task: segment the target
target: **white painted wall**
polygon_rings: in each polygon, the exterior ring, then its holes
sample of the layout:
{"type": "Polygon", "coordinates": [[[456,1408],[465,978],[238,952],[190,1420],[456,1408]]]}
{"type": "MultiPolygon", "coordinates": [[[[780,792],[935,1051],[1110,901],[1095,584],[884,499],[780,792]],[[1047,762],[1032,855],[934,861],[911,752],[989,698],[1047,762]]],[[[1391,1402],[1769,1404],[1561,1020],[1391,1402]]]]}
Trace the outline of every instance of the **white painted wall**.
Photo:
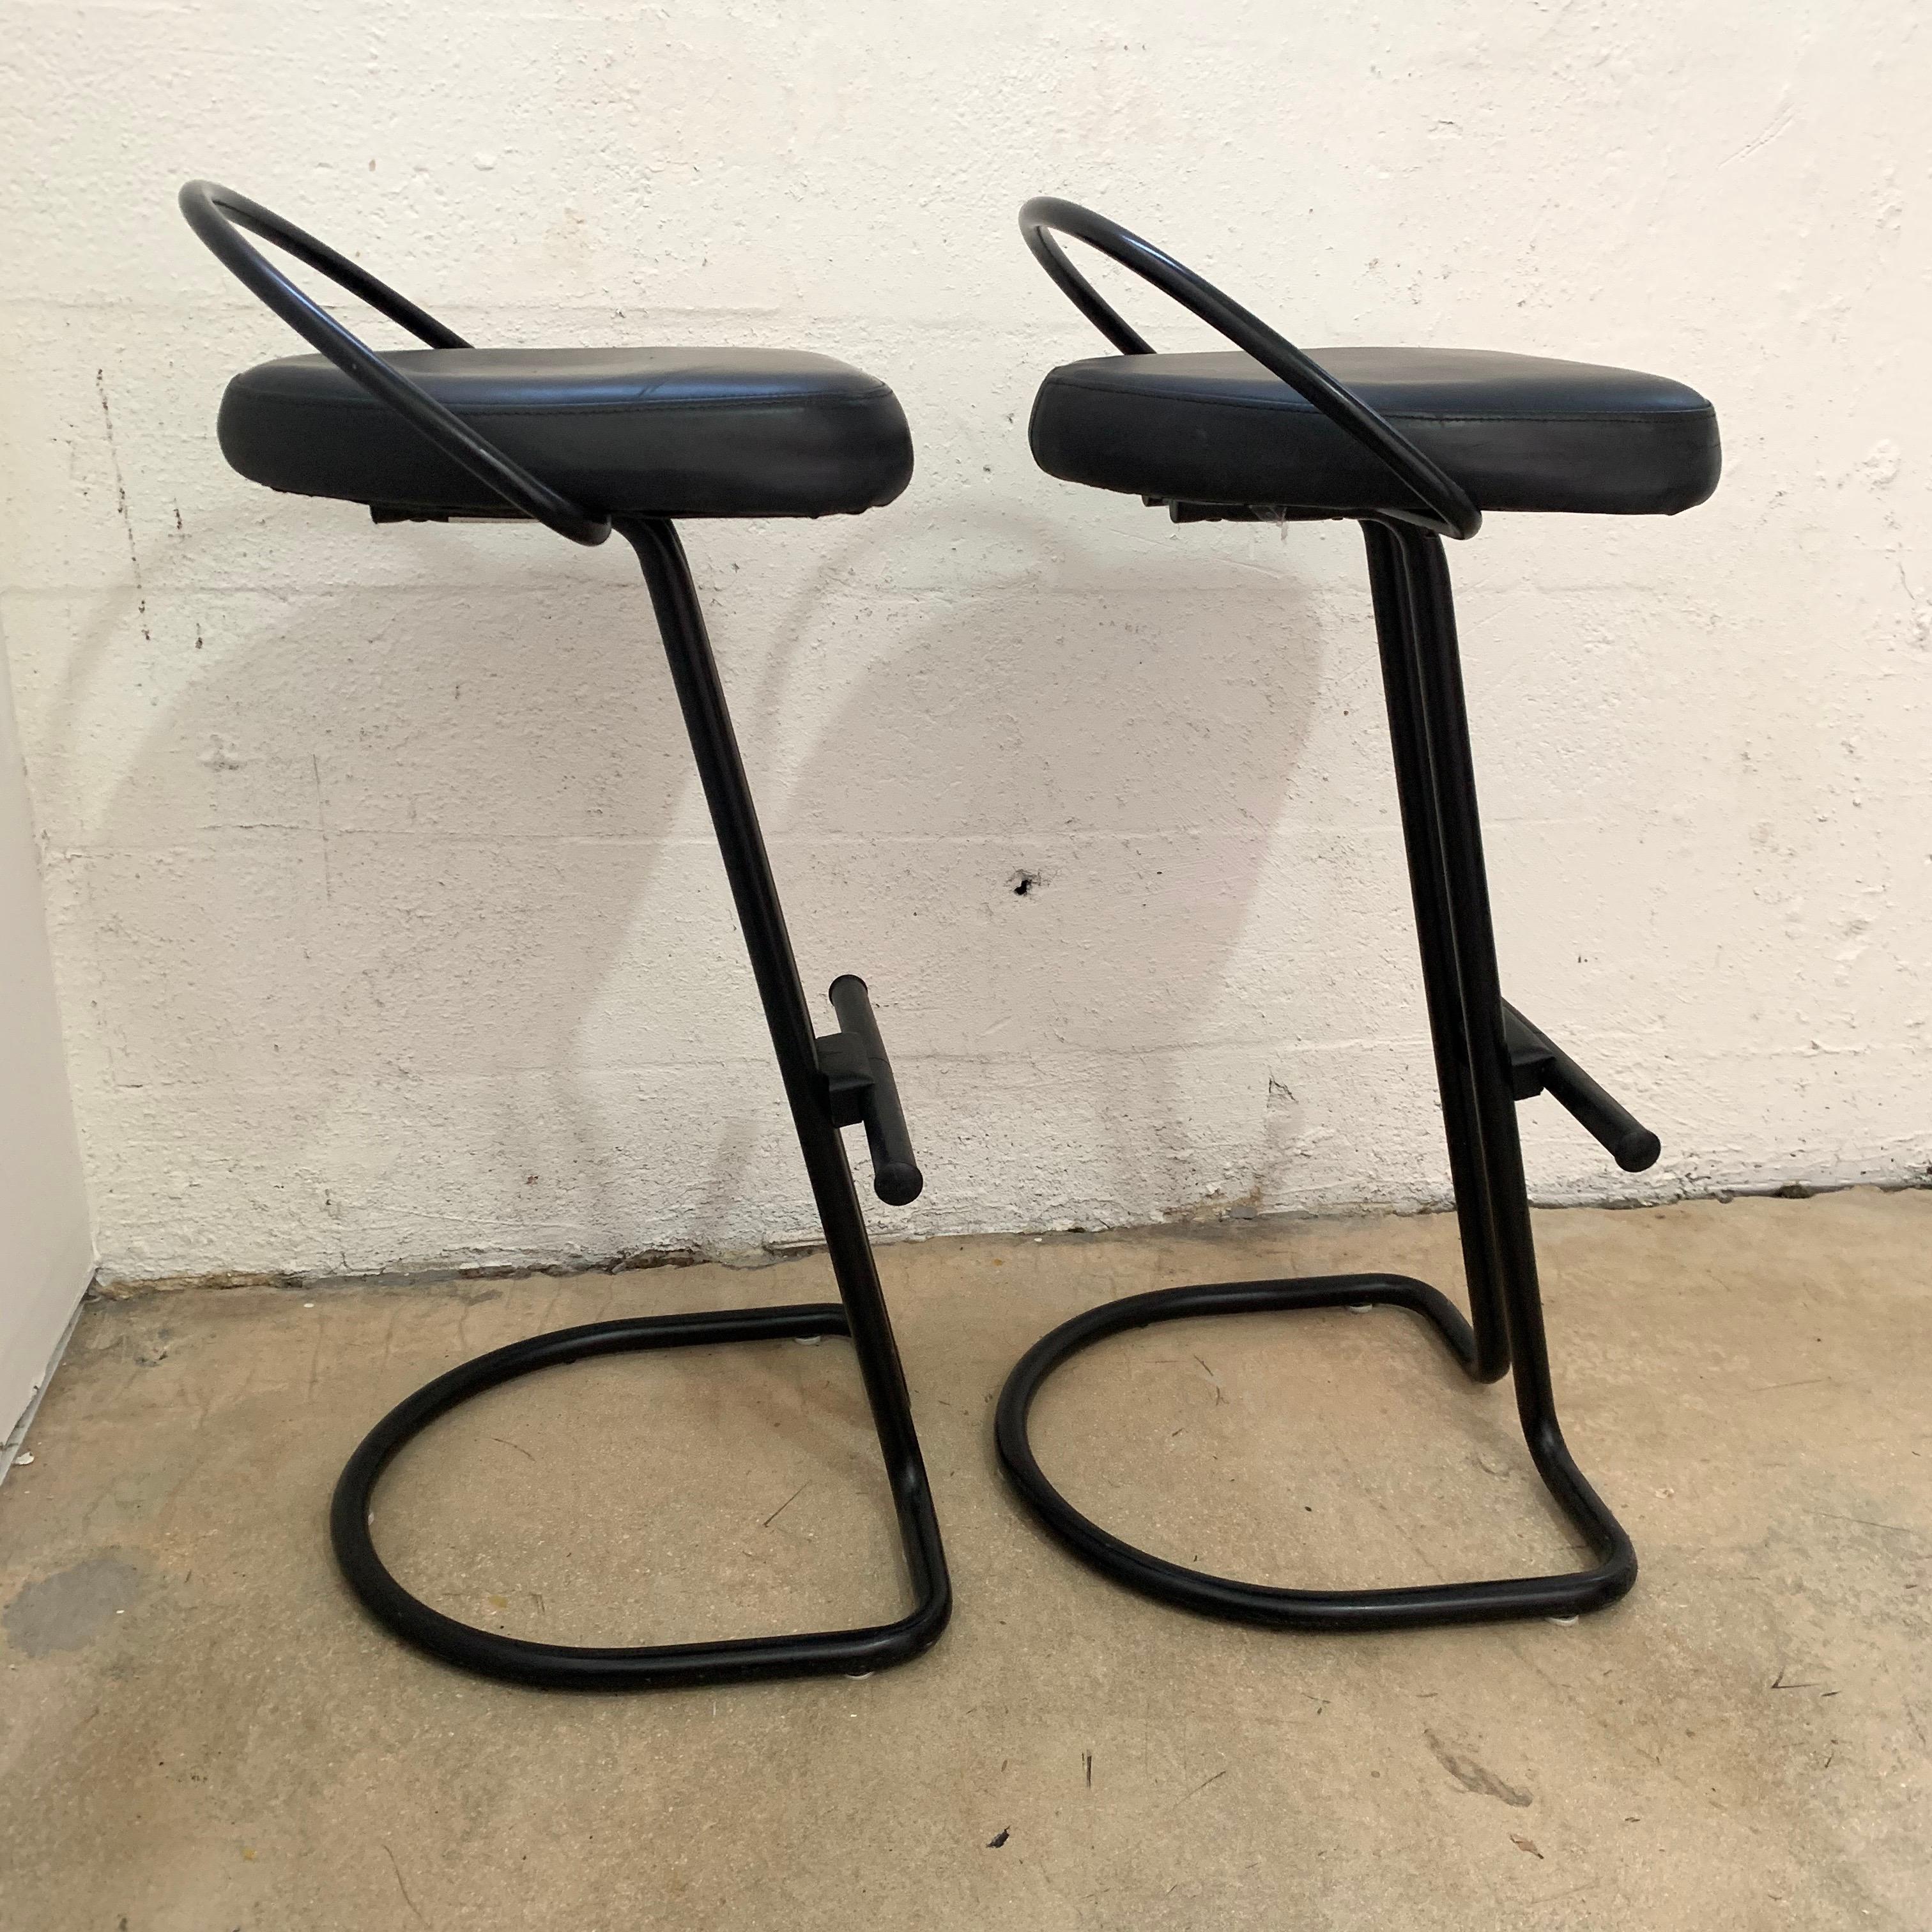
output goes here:
{"type": "Polygon", "coordinates": [[[0,678],[0,1474],[10,1459],[4,1446],[40,1388],[92,1272],[94,1256],[86,1195],[62,1054],[62,1030],[44,922],[30,807],[11,700],[0,678]]]}
{"type": "MultiPolygon", "coordinates": [[[[903,1225],[941,1229],[1137,1220],[1210,1204],[1423,1199],[1444,1189],[1358,547],[1347,530],[1190,528],[1036,473],[1022,433],[1037,374],[1099,345],[1024,256],[1012,215],[1032,191],[1085,199],[1162,241],[1308,343],[1400,340],[1552,352],[1658,370],[1703,388],[1721,411],[1729,474],[1711,506],[1673,522],[1497,519],[1456,562],[1508,990],[1664,1135],[1657,1190],[1916,1176],[1932,1156],[1928,744],[1932,637],[1926,17],[1907,0],[1289,8],[1130,0],[530,5],[526,0],[62,4],[11,10],[1,151],[16,195],[4,295],[8,623],[102,1250],[121,1274],[746,1243],[808,1218],[726,897],[642,600],[618,548],[586,556],[536,530],[373,529],[352,509],[270,497],[225,471],[212,430],[226,374],[295,345],[196,246],[170,205],[184,176],[222,178],[316,227],[482,341],[725,340],[817,347],[890,378],[915,426],[920,469],[899,505],[860,520],[690,531],[808,978],[856,969],[872,980],[932,1184],[903,1225]]],[[[1534,1180],[1547,1198],[1616,1196],[1632,1186],[1546,1102],[1526,1111],[1534,1180]]],[[[1165,344],[1204,339],[1149,296],[1134,310],[1165,344]]]]}

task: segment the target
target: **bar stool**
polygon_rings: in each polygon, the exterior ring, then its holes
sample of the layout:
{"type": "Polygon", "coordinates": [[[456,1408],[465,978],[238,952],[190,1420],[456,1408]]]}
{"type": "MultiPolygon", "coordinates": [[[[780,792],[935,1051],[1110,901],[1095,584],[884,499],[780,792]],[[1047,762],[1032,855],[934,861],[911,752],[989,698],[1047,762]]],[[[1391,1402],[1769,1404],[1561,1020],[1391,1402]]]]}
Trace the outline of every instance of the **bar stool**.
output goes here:
{"type": "Polygon", "coordinates": [[[1269,1627],[1352,1631],[1574,1614],[1603,1608],[1630,1590],[1637,1570],[1630,1540],[1578,1468],[1562,1438],[1555,1408],[1515,1110],[1517,1102],[1547,1091],[1631,1172],[1655,1162],[1659,1143],[1572,1059],[1502,998],[1444,539],[1475,536],[1484,511],[1671,514],[1703,502],[1718,483],[1720,451],[1712,405],[1682,385],[1618,369],[1489,352],[1371,347],[1303,352],[1180,263],[1111,220],[1064,200],[1040,197],[1021,211],[1022,236],[1048,276],[1119,353],[1057,368],[1040,386],[1030,426],[1033,454],[1051,476],[1165,506],[1174,521],[1351,519],[1363,530],[1430,1022],[1473,1322],[1434,1287],[1406,1276],[1378,1274],[1177,1286],[1097,1306],[1049,1332],[1013,1368],[996,1410],[996,1450],[1018,1494],[1052,1534],[1099,1571],[1144,1593],[1200,1612],[1269,1627]],[[1513,1370],[1519,1420],[1543,1483],[1596,1557],[1591,1568],[1561,1574],[1401,1588],[1316,1591],[1262,1586],[1197,1571],[1131,1546],[1074,1509],[1043,1473],[1028,1438],[1029,1410],[1046,1378],[1067,1358],[1107,1336],[1177,1318],[1376,1304],[1402,1307],[1427,1322],[1471,1378],[1490,1382],[1513,1370]],[[1234,351],[1160,355],[1091,287],[1055,237],[1079,240],[1139,275],[1219,331],[1234,351]]]}
{"type": "Polygon", "coordinates": [[[346,1464],[332,1497],[330,1534],[341,1572],[364,1605],[394,1633],[470,1670],[540,1686],[603,1689],[700,1684],[836,1672],[861,1675],[911,1659],[936,1641],[950,1614],[949,1574],[906,1387],[840,1130],[863,1124],[878,1195],[893,1204],[914,1199],[923,1186],[864,982],[842,975],[829,991],[839,1030],[815,1037],[721,682],[674,518],[856,514],[892,502],[910,480],[914,458],[904,416],[887,386],[835,360],[806,352],[722,349],[478,349],[323,243],[233,190],[197,181],[181,190],[180,208],[196,235],[241,281],[320,353],[275,360],[235,376],[224,396],[217,431],[226,458],[242,475],[278,490],[367,505],[375,522],[528,518],[587,546],[617,532],[637,552],[663,641],[830,1252],[839,1302],[602,1322],[535,1336],[488,1353],[433,1380],[380,1421],[346,1464]],[[710,1344],[832,1336],[851,1339],[890,1487],[915,1606],[896,1622],[860,1628],[721,1641],[610,1648],[548,1645],[470,1627],[418,1600],[393,1578],[375,1550],[368,1525],[376,1484],[402,1446],[460,1402],[521,1375],[596,1356],[710,1344]],[[244,230],[317,271],[428,345],[386,356],[371,350],[267,260],[244,230]]]}

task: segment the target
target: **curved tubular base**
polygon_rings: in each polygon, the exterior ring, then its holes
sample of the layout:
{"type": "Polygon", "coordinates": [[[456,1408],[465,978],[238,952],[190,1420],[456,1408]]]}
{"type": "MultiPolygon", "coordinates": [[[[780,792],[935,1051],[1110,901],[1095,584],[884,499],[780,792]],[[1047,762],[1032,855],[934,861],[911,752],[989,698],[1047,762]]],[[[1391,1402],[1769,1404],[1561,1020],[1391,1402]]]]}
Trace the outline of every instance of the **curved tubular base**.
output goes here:
{"type": "MultiPolygon", "coordinates": [[[[404,1446],[462,1402],[522,1376],[602,1355],[728,1342],[850,1335],[847,1313],[838,1304],[817,1304],[608,1321],[550,1332],[506,1346],[448,1371],[405,1400],[371,1430],[344,1469],[332,1496],[329,1532],[343,1576],[368,1609],[391,1630],[422,1649],[457,1666],[506,1680],[544,1688],[608,1690],[704,1685],[816,1674],[865,1674],[913,1659],[931,1646],[944,1629],[949,1607],[943,1573],[908,1616],[888,1624],[776,1636],[626,1647],[562,1646],[509,1636],[464,1624],[423,1603],[397,1582],[376,1550],[369,1525],[374,1492],[386,1469],[404,1446]]],[[[924,1469],[916,1467],[893,1471],[895,1494],[937,1544],[938,1531],[924,1469]]]]}
{"type": "Polygon", "coordinates": [[[1070,1551],[1100,1572],[1154,1598],[1204,1614],[1266,1627],[1336,1632],[1378,1630],[1580,1614],[1603,1608],[1624,1595],[1634,1582],[1637,1564],[1628,1538],[1582,1478],[1553,1426],[1542,1442],[1531,1438],[1532,1454],[1553,1497],[1602,1559],[1590,1570],[1540,1576],[1398,1588],[1315,1591],[1250,1583],[1191,1569],[1132,1546],[1100,1527],[1068,1502],[1042,1472],[1031,1447],[1028,1425],[1032,1404],[1048,1376],[1070,1358],[1106,1337],[1162,1322],[1191,1317],[1381,1304],[1403,1308],[1428,1322],[1460,1366],[1474,1375],[1476,1342],[1468,1321],[1441,1291],[1408,1276],[1359,1274],[1189,1286],[1148,1293],[1100,1305],[1063,1324],[1038,1341],[1010,1373],[996,1410],[995,1442],[1002,1468],[1016,1491],[1042,1525],[1070,1551]]]}

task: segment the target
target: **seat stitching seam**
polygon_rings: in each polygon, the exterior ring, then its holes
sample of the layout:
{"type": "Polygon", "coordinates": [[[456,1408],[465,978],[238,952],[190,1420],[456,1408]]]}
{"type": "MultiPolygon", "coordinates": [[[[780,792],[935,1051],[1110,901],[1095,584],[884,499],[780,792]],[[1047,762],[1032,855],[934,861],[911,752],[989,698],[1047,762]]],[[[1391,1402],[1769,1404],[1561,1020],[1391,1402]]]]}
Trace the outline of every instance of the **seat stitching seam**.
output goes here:
{"type": "MultiPolygon", "coordinates": [[[[533,416],[538,416],[658,414],[675,412],[748,409],[778,404],[817,409],[868,406],[893,394],[888,387],[860,396],[808,398],[761,397],[742,399],[722,398],[590,405],[564,404],[496,404],[466,407],[435,397],[456,414],[466,418],[533,416]]],[[[374,396],[315,397],[253,394],[244,390],[241,393],[254,404],[318,410],[375,410],[401,416],[388,404],[374,396]]]]}
{"type": "MultiPolygon", "coordinates": [[[[1639,424],[1663,419],[1715,418],[1714,406],[1706,401],[1698,406],[1648,410],[1580,411],[1558,413],[1516,414],[1496,412],[1486,414],[1447,413],[1390,409],[1377,410],[1376,413],[1390,419],[1420,423],[1501,423],[1551,424],[1568,423],[1639,424]]],[[[1120,388],[1062,380],[1050,386],[1080,393],[1123,400],[1154,400],[1190,406],[1263,410],[1284,415],[1306,416],[1329,421],[1312,404],[1279,402],[1256,398],[1193,396],[1162,391],[1142,390],[1137,394],[1120,388]]]]}

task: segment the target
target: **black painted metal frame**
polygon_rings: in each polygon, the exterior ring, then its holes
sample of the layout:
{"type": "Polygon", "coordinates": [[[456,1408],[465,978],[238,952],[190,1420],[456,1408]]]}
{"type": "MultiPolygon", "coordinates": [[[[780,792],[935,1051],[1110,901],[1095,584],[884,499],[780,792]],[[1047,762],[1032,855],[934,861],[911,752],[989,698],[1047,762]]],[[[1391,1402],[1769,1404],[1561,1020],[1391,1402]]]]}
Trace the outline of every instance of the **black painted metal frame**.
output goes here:
{"type": "Polygon", "coordinates": [[[1351,518],[1363,526],[1422,968],[1472,1319],[1434,1287],[1407,1276],[1376,1274],[1206,1284],[1145,1293],[1090,1310],[1044,1336],[1011,1371],[995,1412],[996,1450],[1011,1484],[1048,1531],[1102,1574],[1149,1594],[1202,1613],[1273,1627],[1344,1632],[1574,1615],[1604,1607],[1630,1590],[1637,1570],[1630,1540],[1572,1459],[1556,1415],[1515,1108],[1519,1100],[1546,1089],[1631,1171],[1656,1160],[1657,1139],[1502,998],[1449,574],[1442,537],[1473,535],[1480,514],[1465,494],[1400,434],[1267,326],[1158,250],[1099,214],[1045,198],[1022,211],[1022,234],[1058,284],[1125,354],[1150,352],[1067,261],[1051,231],[1072,234],[1142,274],[1217,327],[1379,456],[1413,500],[1400,510],[1304,506],[1170,506],[1177,520],[1268,514],[1351,518]],[[1313,1591],[1252,1583],[1194,1570],[1129,1545],[1074,1508],[1041,1469],[1028,1436],[1029,1412],[1045,1380],[1070,1357],[1110,1336],[1178,1318],[1370,1305],[1398,1306],[1424,1318],[1472,1379],[1491,1382],[1513,1371],[1518,1418],[1544,1486],[1594,1557],[1588,1567],[1559,1574],[1396,1588],[1313,1591]]]}
{"type": "Polygon", "coordinates": [[[504,496],[509,513],[533,518],[579,543],[598,543],[615,528],[638,555],[742,928],[838,1292],[838,1302],[615,1320],[536,1336],[494,1351],[438,1377],[393,1409],[369,1433],[344,1468],[331,1502],[330,1535],[342,1574],[368,1609],[398,1635],[447,1661],[489,1676],[543,1687],[603,1690],[690,1686],[822,1674],[865,1674],[912,1659],[936,1641],[950,1616],[951,1590],[939,1528],[899,1358],[840,1129],[863,1124],[872,1148],[875,1191],[890,1203],[910,1202],[923,1186],[864,982],[842,975],[830,993],[842,1030],[815,1036],[746,775],[691,573],[675,529],[665,520],[611,520],[562,497],[512,460],[338,322],[236,232],[236,223],[304,261],[434,346],[464,346],[452,332],[313,237],[234,191],[198,182],[182,190],[180,205],[196,232],[241,280],[314,346],[504,496]],[[902,1618],[868,1627],[752,1638],[620,1647],[558,1646],[507,1636],[463,1623],[422,1602],[397,1582],[376,1550],[369,1525],[374,1495],[384,1471],[405,1445],[460,1402],[519,1376],[593,1357],[674,1348],[839,1335],[851,1339],[887,1477],[915,1604],[902,1618]]]}

